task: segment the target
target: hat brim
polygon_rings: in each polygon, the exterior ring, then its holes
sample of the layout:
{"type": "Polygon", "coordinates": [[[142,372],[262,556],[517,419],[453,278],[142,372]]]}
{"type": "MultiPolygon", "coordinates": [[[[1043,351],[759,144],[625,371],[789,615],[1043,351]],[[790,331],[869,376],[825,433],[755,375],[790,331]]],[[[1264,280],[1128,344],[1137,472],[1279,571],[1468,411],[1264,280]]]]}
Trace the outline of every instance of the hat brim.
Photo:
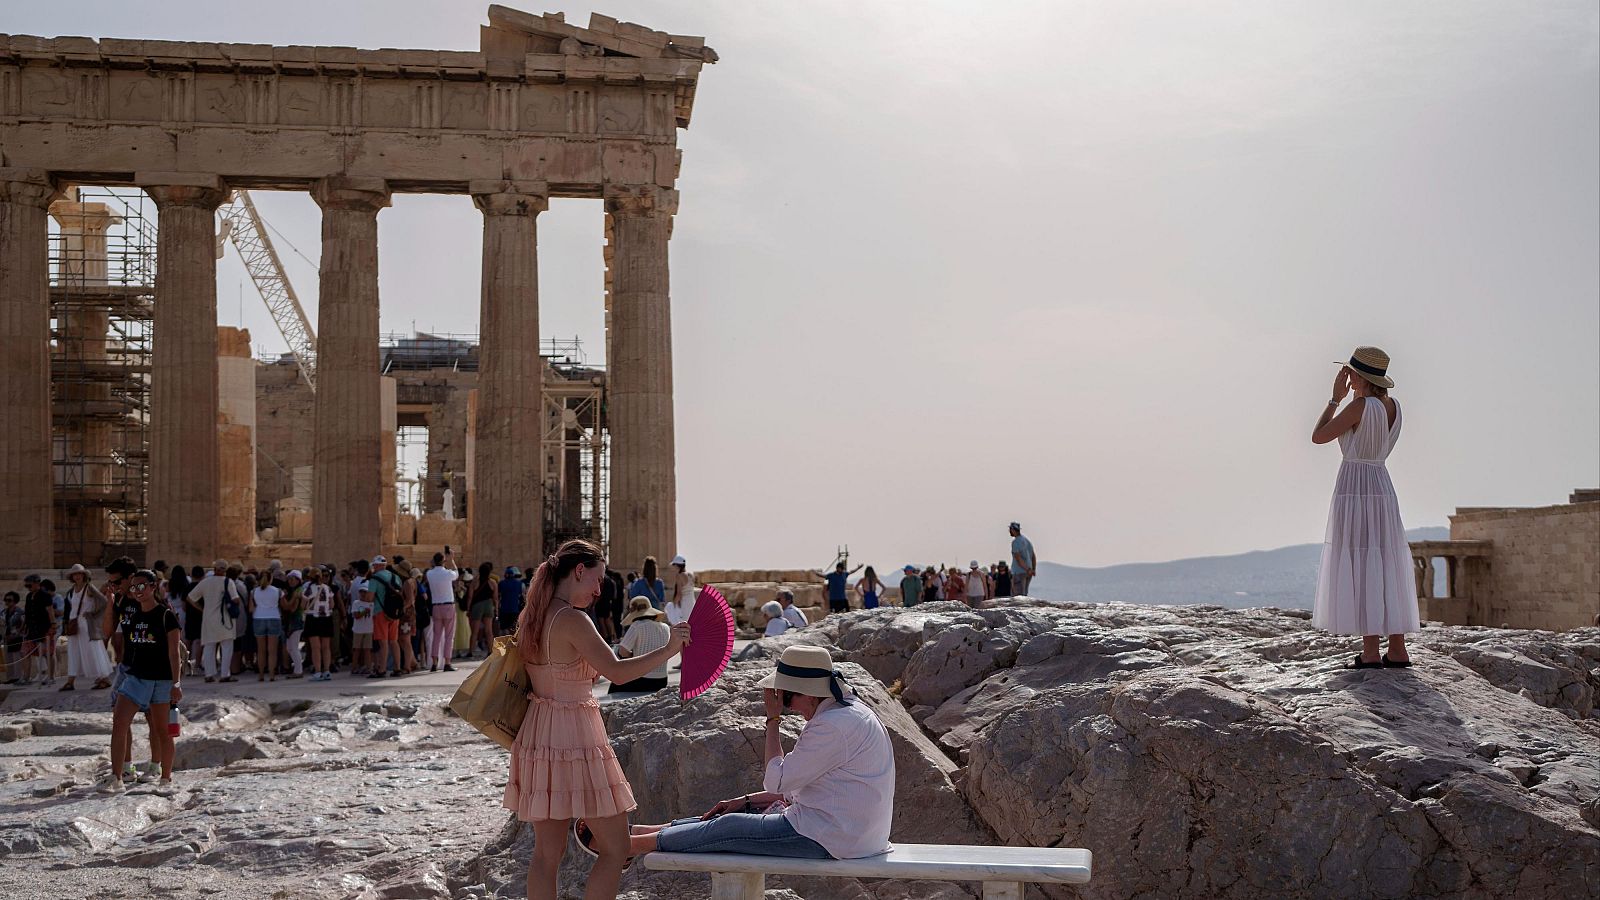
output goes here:
{"type": "Polygon", "coordinates": [[[1387,376],[1376,376],[1365,373],[1360,370],[1350,366],[1348,361],[1342,362],[1335,362],[1336,365],[1349,368],[1351,372],[1372,384],[1387,389],[1391,389],[1395,387],[1395,383],[1393,379],[1387,376]]]}
{"type": "Polygon", "coordinates": [[[665,615],[663,611],[652,608],[650,611],[643,610],[626,614],[621,622],[624,626],[640,619],[660,619],[665,615]]]}
{"type": "Polygon", "coordinates": [[[802,695],[819,698],[831,698],[830,678],[798,678],[780,673],[775,670],[756,684],[759,688],[787,691],[802,695]]]}

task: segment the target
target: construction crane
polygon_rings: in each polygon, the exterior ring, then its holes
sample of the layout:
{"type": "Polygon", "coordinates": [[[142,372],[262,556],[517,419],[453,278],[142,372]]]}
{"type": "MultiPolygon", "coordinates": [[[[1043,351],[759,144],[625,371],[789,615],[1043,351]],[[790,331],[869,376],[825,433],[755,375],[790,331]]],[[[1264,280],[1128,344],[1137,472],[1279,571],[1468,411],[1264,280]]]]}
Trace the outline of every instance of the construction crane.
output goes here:
{"type": "Polygon", "coordinates": [[[288,278],[263,222],[246,190],[236,190],[218,210],[219,225],[216,254],[221,259],[224,239],[231,242],[240,256],[257,290],[299,366],[300,373],[309,387],[315,392],[315,334],[288,278]]]}

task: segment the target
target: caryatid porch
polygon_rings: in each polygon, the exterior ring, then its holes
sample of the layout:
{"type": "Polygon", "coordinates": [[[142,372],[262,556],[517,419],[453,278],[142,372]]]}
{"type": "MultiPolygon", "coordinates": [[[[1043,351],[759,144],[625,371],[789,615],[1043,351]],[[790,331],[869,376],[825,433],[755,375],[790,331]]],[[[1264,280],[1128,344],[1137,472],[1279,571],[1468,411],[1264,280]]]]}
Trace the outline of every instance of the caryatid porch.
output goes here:
{"type": "Polygon", "coordinates": [[[552,196],[604,199],[608,215],[611,462],[610,555],[622,565],[676,552],[668,242],[677,202],[677,130],[689,124],[700,67],[717,59],[701,38],[672,35],[595,14],[587,28],[491,5],[478,52],[393,50],[74,38],[0,37],[0,310],[10,403],[0,410],[0,492],[14,502],[0,537],[1,568],[46,565],[50,559],[48,303],[45,288],[46,206],[66,184],[131,184],[146,188],[160,208],[152,410],[148,558],[205,562],[217,554],[219,492],[216,431],[217,397],[215,210],[230,188],[309,190],[323,210],[313,502],[315,559],[342,562],[370,554],[380,546],[379,498],[389,479],[381,470],[376,219],[396,192],[468,193],[484,215],[481,309],[482,363],[475,458],[474,558],[512,561],[534,558],[542,546],[539,449],[540,365],[526,336],[538,333],[536,221],[552,196]]]}

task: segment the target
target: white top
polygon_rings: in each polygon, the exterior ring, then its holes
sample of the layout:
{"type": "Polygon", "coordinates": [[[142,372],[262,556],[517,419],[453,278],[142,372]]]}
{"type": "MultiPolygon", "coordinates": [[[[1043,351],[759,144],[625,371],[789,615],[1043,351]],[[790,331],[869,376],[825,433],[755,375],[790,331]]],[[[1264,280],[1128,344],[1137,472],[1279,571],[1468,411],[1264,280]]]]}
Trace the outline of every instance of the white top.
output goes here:
{"type": "Polygon", "coordinates": [[[982,598],[985,594],[985,581],[983,573],[969,570],[967,574],[966,595],[972,598],[982,598]]]}
{"type": "Polygon", "coordinates": [[[784,608],[782,616],[792,627],[797,628],[805,627],[808,623],[805,614],[797,607],[792,604],[784,608]]]}
{"type": "Polygon", "coordinates": [[[783,634],[793,626],[789,623],[784,616],[770,618],[766,625],[764,633],[765,636],[774,636],[783,634]]]}
{"type": "Polygon", "coordinates": [[[454,604],[453,584],[459,576],[459,572],[454,569],[448,569],[441,565],[430,568],[425,574],[433,605],[454,604]]]}
{"type": "Polygon", "coordinates": [[[688,600],[680,604],[675,603],[669,598],[664,605],[664,609],[668,625],[674,625],[688,620],[696,601],[692,580],[686,588],[688,600]]]}
{"type": "Polygon", "coordinates": [[[278,603],[282,593],[279,589],[269,584],[263,587],[259,587],[253,590],[254,608],[252,615],[257,620],[265,620],[282,619],[278,603]]]}
{"type": "MultiPolygon", "coordinates": [[[[647,654],[667,645],[670,637],[670,627],[656,619],[639,619],[630,624],[621,641],[619,646],[626,649],[635,657],[647,654]]],[[[668,661],[664,660],[661,664],[642,677],[651,678],[666,678],[668,674],[668,661]]]]}
{"type": "Polygon", "coordinates": [[[334,614],[330,589],[326,585],[309,583],[302,586],[301,590],[306,609],[306,615],[310,617],[328,617],[334,614]]]}
{"type": "Polygon", "coordinates": [[[362,593],[365,587],[364,579],[356,578],[352,580],[351,598],[349,604],[352,633],[359,634],[372,634],[374,630],[373,613],[374,604],[370,601],[363,598],[362,593]]]}
{"type": "Polygon", "coordinates": [[[893,814],[895,781],[893,749],[884,726],[866,704],[857,698],[847,706],[830,699],[824,700],[790,752],[767,763],[763,789],[782,794],[789,805],[784,814],[796,832],[821,844],[835,859],[859,858],[887,852],[893,814]]]}

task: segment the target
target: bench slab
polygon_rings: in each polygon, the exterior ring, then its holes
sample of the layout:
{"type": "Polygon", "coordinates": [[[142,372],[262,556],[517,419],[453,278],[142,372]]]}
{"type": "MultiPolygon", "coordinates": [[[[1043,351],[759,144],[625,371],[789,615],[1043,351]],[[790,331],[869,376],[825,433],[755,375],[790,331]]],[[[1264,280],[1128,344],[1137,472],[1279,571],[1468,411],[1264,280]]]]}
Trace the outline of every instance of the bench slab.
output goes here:
{"type": "Polygon", "coordinates": [[[826,860],[720,853],[683,853],[651,852],[640,859],[650,870],[876,878],[995,882],[1081,884],[1091,881],[1092,853],[1087,849],[918,844],[896,843],[889,853],[860,859],[826,860]]]}

